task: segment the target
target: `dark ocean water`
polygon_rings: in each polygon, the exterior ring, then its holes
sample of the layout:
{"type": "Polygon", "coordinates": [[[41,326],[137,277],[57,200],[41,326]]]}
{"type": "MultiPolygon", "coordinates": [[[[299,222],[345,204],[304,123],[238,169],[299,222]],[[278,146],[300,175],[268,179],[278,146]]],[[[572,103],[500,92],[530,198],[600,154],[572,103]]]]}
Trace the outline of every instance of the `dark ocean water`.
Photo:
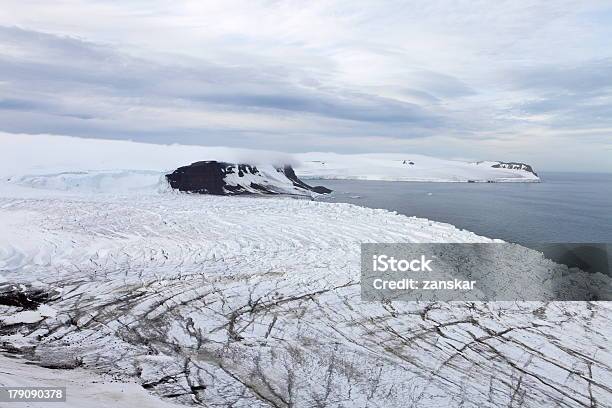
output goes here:
{"type": "Polygon", "coordinates": [[[322,185],[334,190],[333,195],[322,201],[345,202],[373,208],[382,208],[396,211],[401,214],[426,218],[447,223],[485,236],[523,244],[535,243],[600,242],[612,243],[612,174],[556,173],[540,173],[542,183],[435,183],[335,180],[308,180],[311,185],[322,185]]]}

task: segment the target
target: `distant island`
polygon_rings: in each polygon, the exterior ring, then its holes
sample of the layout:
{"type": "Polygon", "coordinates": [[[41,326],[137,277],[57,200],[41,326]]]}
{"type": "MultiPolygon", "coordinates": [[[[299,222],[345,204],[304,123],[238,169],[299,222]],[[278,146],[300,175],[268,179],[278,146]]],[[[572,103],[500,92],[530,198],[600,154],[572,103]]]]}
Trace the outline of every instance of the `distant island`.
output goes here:
{"type": "Polygon", "coordinates": [[[295,170],[301,178],[324,179],[340,179],[396,181],[433,182],[539,182],[540,178],[531,166],[522,162],[481,161],[473,162],[454,160],[448,160],[413,154],[355,154],[317,153],[296,154],[301,164],[295,170]]]}

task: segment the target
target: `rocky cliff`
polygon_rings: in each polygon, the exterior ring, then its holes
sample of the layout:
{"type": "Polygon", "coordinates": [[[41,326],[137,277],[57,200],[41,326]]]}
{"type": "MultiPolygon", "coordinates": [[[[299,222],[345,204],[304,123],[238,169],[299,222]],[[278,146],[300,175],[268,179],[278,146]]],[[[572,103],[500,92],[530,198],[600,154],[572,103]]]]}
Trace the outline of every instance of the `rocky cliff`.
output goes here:
{"type": "Polygon", "coordinates": [[[524,163],[518,162],[498,162],[498,163],[491,166],[491,167],[496,168],[502,168],[516,170],[521,170],[526,171],[535,175],[535,176],[539,176],[537,174],[530,165],[524,163]]]}
{"type": "Polygon", "coordinates": [[[314,194],[328,193],[332,191],[322,186],[313,187],[305,183],[298,178],[291,166],[287,165],[280,167],[275,167],[270,165],[256,166],[248,164],[241,164],[213,161],[200,161],[187,166],[180,167],[170,174],[165,175],[172,188],[180,191],[204,194],[223,195],[256,194],[284,194],[310,196],[314,194]]]}

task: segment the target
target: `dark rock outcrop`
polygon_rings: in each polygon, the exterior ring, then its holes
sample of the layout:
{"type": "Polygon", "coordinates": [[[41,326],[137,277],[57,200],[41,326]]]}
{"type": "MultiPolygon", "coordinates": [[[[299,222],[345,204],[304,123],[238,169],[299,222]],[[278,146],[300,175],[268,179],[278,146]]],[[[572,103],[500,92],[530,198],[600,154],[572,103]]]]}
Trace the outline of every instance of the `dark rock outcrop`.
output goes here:
{"type": "Polygon", "coordinates": [[[31,287],[31,286],[7,284],[2,284],[0,287],[0,305],[9,306],[20,307],[27,310],[34,310],[41,304],[49,300],[52,294],[41,289],[31,287]]]}
{"type": "Polygon", "coordinates": [[[234,186],[228,186],[225,180],[226,175],[234,173],[238,170],[240,177],[247,173],[251,174],[259,172],[255,166],[239,165],[235,167],[223,162],[211,161],[202,161],[190,164],[189,166],[184,166],[177,169],[172,173],[165,176],[172,188],[181,191],[205,194],[224,195],[232,192],[239,193],[239,189],[234,186]]]}
{"type": "Polygon", "coordinates": [[[530,165],[524,163],[518,162],[497,162],[499,163],[492,166],[490,167],[497,168],[503,168],[519,170],[523,170],[531,173],[535,175],[535,176],[539,176],[537,174],[530,165]]]}
{"type": "Polygon", "coordinates": [[[172,188],[180,191],[203,194],[224,195],[257,194],[277,194],[310,195],[314,192],[320,194],[329,193],[332,191],[322,186],[313,187],[305,183],[297,177],[292,167],[288,165],[278,168],[268,169],[268,172],[262,171],[253,165],[245,164],[238,164],[214,161],[200,161],[187,166],[180,167],[170,174],[165,175],[167,180],[172,188]],[[270,170],[274,173],[281,173],[284,177],[277,174],[269,174],[270,170]]]}
{"type": "Polygon", "coordinates": [[[282,168],[277,169],[277,171],[284,173],[287,178],[292,182],[294,186],[315,192],[321,194],[327,194],[333,191],[323,186],[311,186],[305,183],[297,177],[292,166],[286,165],[282,168]]]}

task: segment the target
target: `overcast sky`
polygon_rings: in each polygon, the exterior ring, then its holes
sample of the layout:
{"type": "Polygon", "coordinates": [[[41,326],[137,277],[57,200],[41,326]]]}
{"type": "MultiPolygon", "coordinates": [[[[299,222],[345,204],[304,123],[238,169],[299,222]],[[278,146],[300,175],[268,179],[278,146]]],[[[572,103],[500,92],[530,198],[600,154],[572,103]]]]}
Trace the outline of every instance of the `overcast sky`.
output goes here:
{"type": "Polygon", "coordinates": [[[289,151],[382,152],[401,151],[464,159],[521,160],[535,165],[537,170],[612,171],[612,2],[608,1],[366,1],[154,1],[44,1],[3,0],[0,9],[0,130],[15,133],[45,133],[154,142],[234,146],[289,151]]]}

